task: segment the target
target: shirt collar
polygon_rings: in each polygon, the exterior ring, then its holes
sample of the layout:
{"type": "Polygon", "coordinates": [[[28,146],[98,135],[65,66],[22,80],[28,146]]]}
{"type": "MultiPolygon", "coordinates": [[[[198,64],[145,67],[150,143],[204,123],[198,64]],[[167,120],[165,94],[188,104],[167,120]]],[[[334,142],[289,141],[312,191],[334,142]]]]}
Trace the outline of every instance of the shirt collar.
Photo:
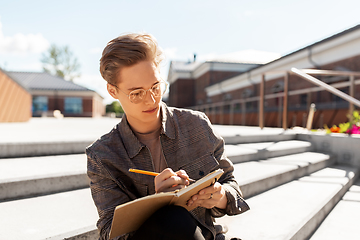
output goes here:
{"type": "Polygon", "coordinates": [[[161,106],[162,116],[162,128],[161,133],[172,139],[175,139],[176,134],[175,133],[175,128],[172,115],[173,115],[172,112],[170,112],[166,104],[162,102],[161,106]]]}
{"type": "MultiPolygon", "coordinates": [[[[133,132],[127,120],[126,115],[127,114],[124,114],[120,123],[119,127],[120,135],[121,137],[129,157],[132,158],[136,156],[141,150],[144,146],[138,139],[133,132]]],[[[161,134],[163,134],[172,139],[175,139],[175,129],[173,121],[172,114],[169,110],[165,103],[162,102],[160,106],[161,107],[162,125],[161,134]]]]}

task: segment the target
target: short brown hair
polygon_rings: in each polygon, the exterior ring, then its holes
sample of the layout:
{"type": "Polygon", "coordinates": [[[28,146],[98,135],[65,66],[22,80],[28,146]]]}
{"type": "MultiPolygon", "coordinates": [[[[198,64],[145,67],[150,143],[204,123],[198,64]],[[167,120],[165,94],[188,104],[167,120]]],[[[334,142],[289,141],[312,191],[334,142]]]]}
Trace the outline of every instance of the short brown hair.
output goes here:
{"type": "Polygon", "coordinates": [[[115,85],[117,84],[117,77],[122,67],[131,66],[139,62],[147,60],[148,61],[153,61],[156,67],[159,67],[160,62],[163,60],[163,55],[162,51],[158,45],[156,39],[152,35],[148,34],[140,34],[133,33],[129,34],[122,35],[110,41],[104,49],[100,61],[100,72],[103,78],[109,83],[115,85]]]}

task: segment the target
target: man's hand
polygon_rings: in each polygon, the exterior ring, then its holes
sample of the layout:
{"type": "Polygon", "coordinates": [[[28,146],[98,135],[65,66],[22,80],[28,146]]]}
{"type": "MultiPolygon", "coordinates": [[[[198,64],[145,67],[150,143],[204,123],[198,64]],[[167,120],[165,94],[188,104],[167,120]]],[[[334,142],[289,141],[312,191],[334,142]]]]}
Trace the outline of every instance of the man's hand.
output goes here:
{"type": "Polygon", "coordinates": [[[227,198],[224,189],[220,183],[217,182],[211,186],[208,187],[203,189],[197,194],[192,196],[189,200],[187,204],[189,206],[193,206],[194,204],[197,208],[199,206],[210,209],[214,207],[220,208],[221,209],[225,209],[227,204],[227,198]]]}
{"type": "Polygon", "coordinates": [[[176,172],[175,172],[170,168],[166,168],[157,176],[156,176],[154,181],[155,185],[155,189],[156,193],[163,192],[167,192],[174,191],[178,189],[181,189],[189,185],[189,177],[184,170],[180,170],[176,172]]]}

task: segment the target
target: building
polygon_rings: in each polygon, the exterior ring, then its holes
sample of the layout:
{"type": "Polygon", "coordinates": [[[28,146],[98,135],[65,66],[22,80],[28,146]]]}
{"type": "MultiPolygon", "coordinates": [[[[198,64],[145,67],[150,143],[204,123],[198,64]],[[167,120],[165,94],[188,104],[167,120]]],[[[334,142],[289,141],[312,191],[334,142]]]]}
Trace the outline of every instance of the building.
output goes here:
{"type": "MultiPolygon", "coordinates": [[[[14,84],[16,83],[31,96],[30,100],[22,104],[26,105],[32,117],[47,116],[53,116],[53,110],[60,110],[65,117],[97,117],[105,114],[105,107],[103,104],[103,98],[96,92],[71,82],[44,72],[9,72],[2,72],[3,79],[6,79],[14,84]]],[[[10,99],[15,96],[10,92],[6,98],[10,103],[10,99]]],[[[27,121],[19,118],[11,121],[27,121]]],[[[4,102],[2,106],[9,106],[4,102]]]]}
{"type": "Polygon", "coordinates": [[[19,122],[28,121],[31,117],[31,108],[32,98],[26,87],[25,87],[20,83],[10,77],[4,72],[0,68],[0,122],[19,122]]]}
{"type": "MultiPolygon", "coordinates": [[[[208,86],[220,83],[225,80],[249,71],[249,70],[262,65],[267,62],[280,57],[276,54],[251,50],[244,51],[223,55],[214,59],[209,60],[205,62],[195,62],[196,55],[193,62],[171,61],[167,81],[170,83],[169,92],[170,93],[168,101],[169,105],[177,107],[188,107],[210,103],[211,99],[207,95],[205,90],[208,86]]],[[[224,96],[226,100],[226,93],[224,96]]]]}
{"type": "MultiPolygon", "coordinates": [[[[353,27],[270,62],[245,69],[240,68],[241,64],[223,63],[230,67],[234,66],[231,73],[239,72],[231,77],[222,78],[204,83],[200,83],[205,76],[211,74],[211,68],[202,72],[198,71],[202,63],[187,71],[188,79],[193,79],[194,93],[190,97],[189,92],[177,91],[177,81],[184,82],[184,70],[170,67],[169,77],[170,86],[170,98],[180,99],[184,97],[199,100],[192,105],[182,106],[205,111],[213,123],[251,125],[255,126],[259,124],[259,106],[261,82],[265,75],[265,126],[274,127],[283,126],[282,119],[285,79],[285,73],[294,67],[300,69],[310,69],[331,70],[344,73],[343,75],[331,76],[315,76],[324,82],[333,86],[346,93],[350,94],[351,85],[348,73],[352,71],[360,72],[360,25],[353,27]],[[197,89],[198,85],[204,89],[197,89]]],[[[310,104],[315,103],[317,110],[314,117],[313,127],[323,127],[324,123],[329,126],[347,121],[347,114],[349,110],[349,103],[330,93],[295,75],[289,75],[288,82],[288,122],[284,124],[288,127],[305,125],[310,104]]],[[[354,92],[353,97],[360,100],[360,80],[354,79],[354,92]]],[[[169,105],[177,106],[177,101],[170,101],[169,105]]],[[[225,66],[220,71],[228,73],[225,66]]]]}

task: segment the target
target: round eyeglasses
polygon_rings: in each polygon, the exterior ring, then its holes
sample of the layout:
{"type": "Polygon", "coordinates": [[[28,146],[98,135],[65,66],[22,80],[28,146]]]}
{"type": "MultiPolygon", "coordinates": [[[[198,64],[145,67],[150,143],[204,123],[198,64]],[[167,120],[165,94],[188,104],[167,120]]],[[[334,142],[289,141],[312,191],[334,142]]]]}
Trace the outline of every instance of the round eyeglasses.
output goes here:
{"type": "Polygon", "coordinates": [[[154,97],[158,97],[162,96],[165,92],[167,88],[168,84],[166,82],[162,81],[160,81],[152,86],[151,88],[147,90],[141,89],[137,89],[132,91],[128,94],[127,94],[120,89],[120,88],[115,85],[111,84],[121,91],[123,93],[128,96],[129,99],[132,103],[137,104],[142,102],[145,98],[148,91],[153,94],[154,97]]]}

